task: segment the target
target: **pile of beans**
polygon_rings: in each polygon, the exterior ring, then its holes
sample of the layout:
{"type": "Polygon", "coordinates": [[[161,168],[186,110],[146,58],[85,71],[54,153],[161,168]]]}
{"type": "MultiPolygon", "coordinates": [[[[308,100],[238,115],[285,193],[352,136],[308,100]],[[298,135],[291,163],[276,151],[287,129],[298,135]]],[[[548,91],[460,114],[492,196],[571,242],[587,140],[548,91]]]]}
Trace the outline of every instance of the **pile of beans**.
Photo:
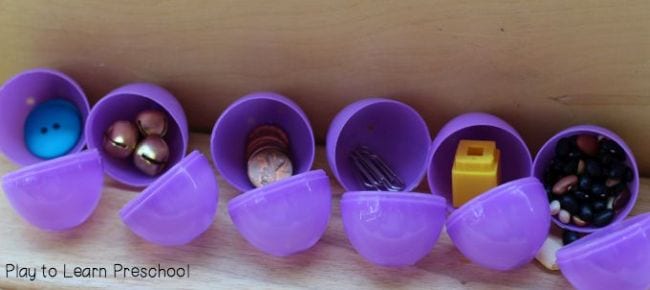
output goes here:
{"type": "MultiPolygon", "coordinates": [[[[544,183],[549,198],[551,214],[557,217],[560,222],[581,227],[589,226],[596,227],[603,227],[611,223],[618,212],[625,208],[630,199],[630,192],[627,184],[634,179],[634,173],[626,163],[626,153],[615,141],[596,135],[583,134],[564,138],[558,141],[555,148],[555,155],[546,169],[544,175],[544,183]]],[[[565,231],[563,235],[564,244],[567,244],[579,238],[577,233],[570,231],[565,231]]]]}

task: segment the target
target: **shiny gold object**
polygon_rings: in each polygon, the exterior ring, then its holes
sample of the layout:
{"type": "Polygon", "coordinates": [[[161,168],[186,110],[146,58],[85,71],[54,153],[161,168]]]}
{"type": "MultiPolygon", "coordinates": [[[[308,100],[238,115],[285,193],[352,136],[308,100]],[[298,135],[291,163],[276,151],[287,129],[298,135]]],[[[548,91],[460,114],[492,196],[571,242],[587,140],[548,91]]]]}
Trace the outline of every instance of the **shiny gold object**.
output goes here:
{"type": "Polygon", "coordinates": [[[143,136],[156,135],[164,137],[167,132],[168,128],[168,124],[167,117],[163,112],[156,110],[146,110],[139,113],[136,118],[136,123],[140,132],[143,136]]]}
{"type": "Polygon", "coordinates": [[[270,183],[284,179],[293,175],[293,168],[291,160],[286,154],[279,150],[271,148],[266,148],[268,149],[260,150],[248,159],[248,176],[252,184],[256,187],[260,187],[270,183]]]}
{"type": "Polygon", "coordinates": [[[127,158],[134,150],[138,141],[138,129],[129,121],[120,120],[112,124],[105,133],[103,141],[103,149],[111,156],[118,158],[127,158]]]}
{"type": "Polygon", "coordinates": [[[159,136],[155,135],[151,135],[142,140],[135,149],[134,158],[134,163],[136,167],[147,175],[154,176],[162,172],[166,165],[169,157],[169,149],[167,143],[159,136]]]}

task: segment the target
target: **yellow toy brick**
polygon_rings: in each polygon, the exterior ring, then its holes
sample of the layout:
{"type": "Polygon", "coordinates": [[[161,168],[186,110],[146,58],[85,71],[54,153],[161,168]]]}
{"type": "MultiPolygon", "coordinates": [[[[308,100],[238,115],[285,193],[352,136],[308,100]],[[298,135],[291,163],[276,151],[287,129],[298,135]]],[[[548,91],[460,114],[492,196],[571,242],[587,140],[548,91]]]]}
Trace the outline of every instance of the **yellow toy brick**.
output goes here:
{"type": "Polygon", "coordinates": [[[458,145],[452,170],[452,198],[454,207],[459,207],[476,196],[498,185],[500,181],[500,152],[494,141],[470,140],[461,140],[458,145]]]}

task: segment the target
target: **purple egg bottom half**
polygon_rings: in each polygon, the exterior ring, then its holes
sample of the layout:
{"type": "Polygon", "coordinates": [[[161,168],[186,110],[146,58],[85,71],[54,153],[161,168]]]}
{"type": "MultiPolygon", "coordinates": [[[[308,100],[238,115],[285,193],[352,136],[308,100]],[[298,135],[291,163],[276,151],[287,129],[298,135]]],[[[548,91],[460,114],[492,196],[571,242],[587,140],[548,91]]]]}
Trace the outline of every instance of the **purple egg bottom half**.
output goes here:
{"type": "Polygon", "coordinates": [[[187,244],[204,232],[211,226],[216,214],[219,188],[214,174],[208,160],[198,151],[194,151],[162,175],[137,196],[121,209],[119,215],[126,226],[137,235],[146,240],[153,243],[167,246],[187,244]]]}
{"type": "Polygon", "coordinates": [[[446,209],[445,200],[441,197],[423,193],[403,192],[360,191],[346,192],[341,200],[341,209],[343,224],[349,240],[357,252],[368,261],[378,265],[393,267],[409,266],[414,264],[429,254],[436,243],[445,221],[446,209]]]}
{"type": "Polygon", "coordinates": [[[563,274],[576,289],[603,290],[615,289],[636,290],[650,289],[650,213],[646,213],[606,227],[582,238],[560,249],[557,253],[557,262],[563,274]]]}
{"type": "Polygon", "coordinates": [[[10,204],[21,217],[33,225],[43,230],[58,231],[73,228],[85,222],[95,209],[101,198],[103,182],[103,175],[102,160],[96,149],[85,151],[30,165],[5,175],[2,180],[2,186],[10,204]]]}
{"type": "Polygon", "coordinates": [[[241,235],[254,247],[266,253],[277,256],[286,256],[309,249],[319,240],[326,230],[331,212],[331,189],[328,176],[321,170],[314,170],[290,177],[241,194],[230,201],[228,207],[230,217],[241,235]]]}
{"type": "Polygon", "coordinates": [[[547,196],[542,184],[537,178],[527,177],[503,184],[476,197],[452,212],[448,218],[446,224],[447,231],[451,239],[462,254],[476,264],[492,269],[505,271],[517,268],[531,261],[541,247],[549,232],[550,226],[550,216],[547,196]]]}

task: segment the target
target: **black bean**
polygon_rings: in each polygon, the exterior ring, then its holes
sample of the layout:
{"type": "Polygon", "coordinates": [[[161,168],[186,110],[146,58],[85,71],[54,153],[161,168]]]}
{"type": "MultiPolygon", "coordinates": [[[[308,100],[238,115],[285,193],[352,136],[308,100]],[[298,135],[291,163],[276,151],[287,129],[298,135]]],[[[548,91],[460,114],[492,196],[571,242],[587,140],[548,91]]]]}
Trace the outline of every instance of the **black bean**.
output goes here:
{"type": "Polygon", "coordinates": [[[543,176],[544,182],[545,184],[549,184],[552,186],[557,180],[559,176],[557,173],[549,169],[547,169],[544,174],[544,178],[543,176]]]}
{"type": "Polygon", "coordinates": [[[572,148],[568,155],[569,159],[571,160],[575,160],[577,161],[581,156],[582,158],[583,153],[577,148],[572,148]]]}
{"type": "Polygon", "coordinates": [[[573,231],[568,230],[564,230],[562,236],[564,245],[567,245],[579,239],[580,237],[578,233],[573,231]]]}
{"type": "Polygon", "coordinates": [[[624,164],[616,162],[612,164],[607,172],[607,176],[610,178],[616,179],[620,179],[624,177],[626,168],[627,168],[624,164]]]}
{"type": "Polygon", "coordinates": [[[594,215],[592,224],[597,227],[602,227],[607,225],[611,223],[614,217],[614,211],[610,209],[607,209],[603,211],[594,215]]]}
{"type": "Polygon", "coordinates": [[[565,162],[559,158],[558,159],[557,157],[552,160],[549,169],[550,167],[550,171],[556,174],[562,174],[564,166],[565,166],[565,162]]]}
{"type": "Polygon", "coordinates": [[[574,195],[576,199],[583,202],[591,200],[591,196],[587,191],[583,191],[579,190],[575,192],[574,195]]]}
{"type": "Polygon", "coordinates": [[[590,189],[592,182],[590,177],[586,175],[583,175],[579,177],[579,179],[578,188],[581,190],[586,190],[590,189]]]}
{"type": "Polygon", "coordinates": [[[567,211],[572,215],[576,212],[578,208],[578,204],[572,195],[566,194],[559,198],[559,200],[561,204],[561,208],[567,211]]]}
{"type": "Polygon", "coordinates": [[[607,205],[607,202],[604,200],[596,200],[592,202],[591,206],[594,212],[600,212],[606,209],[607,205]]]}
{"type": "Polygon", "coordinates": [[[616,158],[611,154],[604,152],[603,151],[600,155],[599,160],[603,165],[609,165],[616,161],[616,158]]]}
{"type": "Polygon", "coordinates": [[[571,175],[576,173],[577,172],[579,160],[574,160],[576,159],[566,162],[563,168],[563,173],[566,175],[571,175]]]}
{"type": "Polygon", "coordinates": [[[593,211],[591,207],[587,204],[584,204],[580,206],[577,214],[579,218],[586,222],[591,222],[593,218],[593,211]]]}
{"type": "Polygon", "coordinates": [[[626,159],[625,154],[625,153],[618,143],[612,140],[607,139],[603,139],[602,141],[601,139],[600,150],[601,154],[606,153],[608,153],[619,160],[623,161],[626,159]]]}
{"type": "Polygon", "coordinates": [[[611,187],[609,187],[609,195],[614,196],[618,195],[621,192],[627,189],[627,185],[625,183],[621,182],[619,182],[619,183],[611,187]]]}
{"type": "Polygon", "coordinates": [[[596,197],[605,198],[608,196],[608,191],[604,183],[600,182],[599,182],[592,184],[591,191],[592,195],[596,197]]]}
{"type": "Polygon", "coordinates": [[[555,152],[556,156],[563,157],[567,157],[571,151],[571,142],[570,138],[564,137],[566,138],[561,138],[557,143],[555,148],[555,152]]]}
{"type": "Polygon", "coordinates": [[[592,177],[597,178],[602,176],[602,166],[596,160],[590,159],[588,159],[586,164],[586,168],[587,174],[591,176],[592,177]]]}
{"type": "Polygon", "coordinates": [[[634,178],[634,173],[631,168],[627,167],[626,167],[624,175],[624,180],[627,182],[631,182],[634,178]]]}

